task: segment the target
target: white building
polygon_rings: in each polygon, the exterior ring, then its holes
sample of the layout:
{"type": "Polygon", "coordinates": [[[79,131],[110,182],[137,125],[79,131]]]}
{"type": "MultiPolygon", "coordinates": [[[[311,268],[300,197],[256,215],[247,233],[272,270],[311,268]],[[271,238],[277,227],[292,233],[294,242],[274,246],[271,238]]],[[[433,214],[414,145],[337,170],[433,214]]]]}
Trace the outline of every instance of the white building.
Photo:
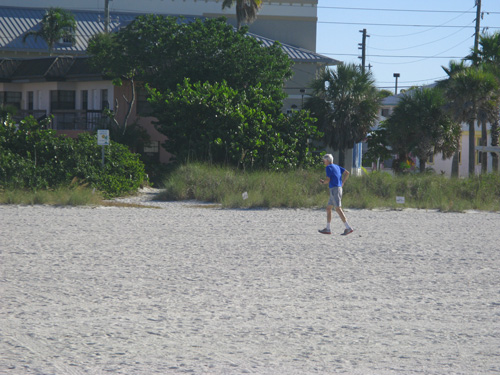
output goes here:
{"type": "MultiPolygon", "coordinates": [[[[462,123],[462,134],[460,143],[459,158],[459,177],[468,177],[469,175],[468,169],[469,145],[469,125],[465,123],[462,123]]],[[[452,158],[444,159],[442,153],[436,153],[431,159],[426,162],[426,168],[432,168],[436,173],[451,176],[452,168],[452,158]]],[[[377,125],[382,121],[386,120],[392,113],[397,104],[405,93],[400,93],[400,94],[387,97],[382,102],[379,119],[377,125]]],[[[481,137],[481,130],[480,126],[476,124],[475,131],[476,145],[478,149],[475,152],[475,161],[476,159],[475,171],[476,175],[481,173],[480,141],[481,137]]],[[[491,153],[488,152],[488,161],[487,171],[492,173],[492,158],[491,153]]],[[[490,124],[488,124],[487,146],[491,146],[490,124]]],[[[416,166],[418,169],[419,163],[418,159],[416,159],[416,166]]],[[[385,167],[389,167],[391,166],[386,163],[385,167]]]]}

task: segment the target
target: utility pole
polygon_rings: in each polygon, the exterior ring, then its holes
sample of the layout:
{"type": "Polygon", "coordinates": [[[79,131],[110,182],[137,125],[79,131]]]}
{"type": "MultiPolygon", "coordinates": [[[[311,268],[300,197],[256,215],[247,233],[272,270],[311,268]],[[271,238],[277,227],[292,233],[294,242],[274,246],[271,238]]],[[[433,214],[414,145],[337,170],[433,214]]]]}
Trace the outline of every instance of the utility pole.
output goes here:
{"type": "Polygon", "coordinates": [[[397,95],[398,87],[398,78],[400,77],[400,73],[394,73],[393,76],[395,79],[395,95],[397,95]]]}
{"type": "Polygon", "coordinates": [[[362,33],[362,43],[358,44],[358,49],[360,49],[362,50],[361,61],[362,59],[361,68],[363,74],[365,73],[366,55],[366,38],[370,36],[368,35],[367,34],[367,30],[365,29],[358,31],[362,33]]]}
{"type": "Polygon", "coordinates": [[[476,13],[474,43],[474,56],[475,60],[474,64],[477,65],[477,61],[479,44],[480,21],[481,11],[481,0],[476,0],[476,13]]]}
{"type": "Polygon", "coordinates": [[[109,32],[110,14],[109,11],[109,1],[111,0],[105,0],[105,18],[104,31],[107,35],[109,32]]]}

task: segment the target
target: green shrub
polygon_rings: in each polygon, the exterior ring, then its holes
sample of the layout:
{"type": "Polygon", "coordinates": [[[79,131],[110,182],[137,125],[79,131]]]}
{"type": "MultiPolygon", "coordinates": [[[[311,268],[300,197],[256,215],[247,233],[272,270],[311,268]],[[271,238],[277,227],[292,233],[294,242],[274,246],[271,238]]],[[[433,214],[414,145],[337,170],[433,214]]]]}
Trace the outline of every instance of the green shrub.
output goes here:
{"type": "Polygon", "coordinates": [[[136,191],[144,181],[145,177],[144,165],[136,154],[132,154],[125,146],[113,142],[105,148],[105,168],[102,167],[101,146],[97,145],[95,134],[85,133],[80,135],[78,139],[57,136],[55,131],[46,129],[33,118],[28,117],[16,125],[9,117],[0,124],[0,188],[7,189],[28,189],[35,190],[55,188],[70,185],[75,178],[86,183],[91,187],[103,192],[105,197],[113,197],[136,191]]]}

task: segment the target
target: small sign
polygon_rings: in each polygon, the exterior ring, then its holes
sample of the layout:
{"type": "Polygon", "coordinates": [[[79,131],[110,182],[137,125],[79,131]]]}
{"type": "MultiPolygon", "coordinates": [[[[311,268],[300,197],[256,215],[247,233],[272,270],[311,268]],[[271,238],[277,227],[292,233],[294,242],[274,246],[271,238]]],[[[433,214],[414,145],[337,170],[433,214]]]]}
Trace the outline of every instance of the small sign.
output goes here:
{"type": "Polygon", "coordinates": [[[249,199],[248,198],[248,194],[249,193],[246,192],[242,193],[242,196],[243,200],[249,199]]]}
{"type": "Polygon", "coordinates": [[[396,196],[396,203],[401,204],[405,204],[405,197],[401,196],[396,196]]]}
{"type": "Polygon", "coordinates": [[[101,146],[106,146],[110,145],[110,143],[109,130],[97,130],[98,143],[97,144],[101,146]]]}

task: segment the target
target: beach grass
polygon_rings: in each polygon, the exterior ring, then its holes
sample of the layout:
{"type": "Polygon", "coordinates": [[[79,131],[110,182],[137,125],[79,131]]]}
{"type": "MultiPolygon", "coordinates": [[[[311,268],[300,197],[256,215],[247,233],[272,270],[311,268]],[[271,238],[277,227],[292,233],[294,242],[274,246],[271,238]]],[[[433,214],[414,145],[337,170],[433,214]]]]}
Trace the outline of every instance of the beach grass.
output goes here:
{"type": "MultiPolygon", "coordinates": [[[[278,172],[264,171],[243,171],[228,167],[192,163],[178,167],[165,178],[162,189],[156,199],[165,201],[194,200],[212,203],[224,208],[324,208],[328,199],[328,190],[326,186],[319,184],[319,179],[324,177],[324,168],[278,172]]],[[[500,212],[500,174],[487,174],[472,178],[451,179],[444,176],[432,174],[414,174],[395,176],[385,172],[370,172],[357,177],[351,176],[344,187],[343,204],[344,208],[369,209],[400,209],[404,208],[433,209],[445,212],[461,212],[469,210],[489,211],[500,212]],[[396,203],[396,197],[404,197],[405,204],[396,203]]],[[[75,206],[92,205],[98,206],[143,207],[139,204],[123,203],[105,200],[100,193],[85,186],[72,186],[49,190],[0,190],[0,204],[75,206]]]]}
{"type": "Polygon", "coordinates": [[[52,190],[0,190],[0,204],[38,205],[51,205],[70,206],[93,205],[100,205],[103,201],[102,195],[92,189],[84,187],[78,187],[76,188],[60,188],[52,190]]]}
{"type": "MultiPolygon", "coordinates": [[[[158,200],[196,200],[221,204],[224,208],[317,208],[325,206],[328,196],[328,189],[319,183],[319,179],[323,177],[324,172],[323,168],[280,172],[256,171],[246,172],[232,168],[201,164],[189,164],[180,167],[165,179],[163,191],[158,196],[158,200]],[[244,199],[244,192],[248,193],[248,198],[244,199]]],[[[344,187],[343,206],[349,208],[369,209],[382,208],[396,209],[405,208],[432,209],[461,212],[468,210],[500,211],[500,175],[488,174],[468,179],[453,179],[433,174],[414,174],[395,176],[385,172],[370,172],[358,177],[351,176],[344,187]],[[396,197],[404,197],[405,204],[396,203],[396,197]]]]}

